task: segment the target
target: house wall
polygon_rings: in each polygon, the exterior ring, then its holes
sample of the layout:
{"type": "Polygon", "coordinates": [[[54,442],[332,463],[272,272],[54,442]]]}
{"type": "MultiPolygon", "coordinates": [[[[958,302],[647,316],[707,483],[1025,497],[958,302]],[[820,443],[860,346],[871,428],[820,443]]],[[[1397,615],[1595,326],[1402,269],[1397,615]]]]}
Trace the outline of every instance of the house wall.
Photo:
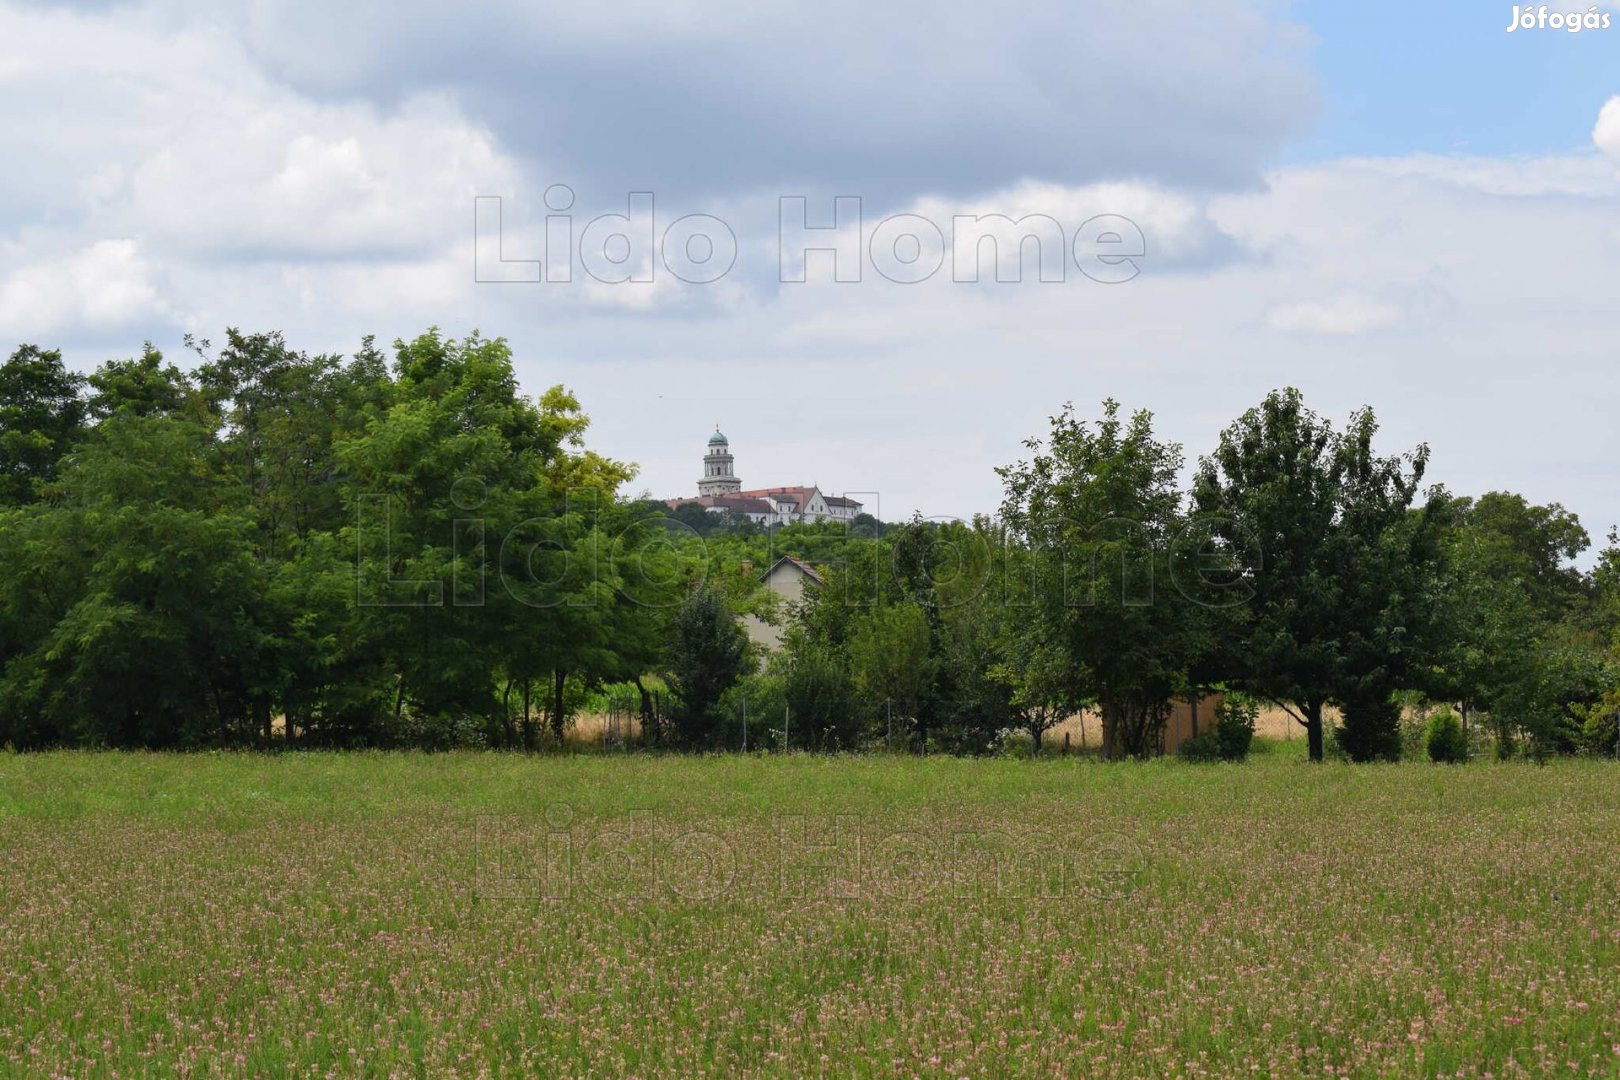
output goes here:
{"type": "MultiPolygon", "coordinates": [[[[797,602],[802,598],[806,579],[804,573],[790,563],[782,563],[773,568],[763,580],[764,587],[780,598],[783,607],[797,602]]],[[[768,623],[757,616],[749,615],[744,618],[744,628],[750,640],[768,650],[774,650],[780,647],[782,636],[782,628],[768,623]]]]}
{"type": "Polygon", "coordinates": [[[801,599],[804,591],[805,574],[791,563],[781,563],[772,569],[763,582],[764,586],[788,603],[794,603],[801,599]]]}

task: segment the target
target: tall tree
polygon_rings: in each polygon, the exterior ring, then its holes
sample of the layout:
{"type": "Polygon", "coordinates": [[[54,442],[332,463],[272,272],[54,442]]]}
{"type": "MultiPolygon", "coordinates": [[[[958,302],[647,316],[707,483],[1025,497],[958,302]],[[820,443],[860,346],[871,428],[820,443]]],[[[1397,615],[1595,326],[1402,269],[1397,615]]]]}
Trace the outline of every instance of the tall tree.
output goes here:
{"type": "MultiPolygon", "coordinates": [[[[550,576],[501,572],[552,527],[541,485],[543,435],[538,408],[518,394],[508,346],[501,340],[447,339],[432,331],[409,342],[397,341],[397,379],[389,406],[367,422],[364,432],[341,442],[337,450],[349,523],[344,540],[357,554],[357,605],[365,609],[367,632],[386,657],[396,686],[392,711],[395,724],[408,721],[444,728],[478,717],[498,722],[500,706],[496,685],[511,606],[528,602],[543,614],[553,602],[531,596],[550,576]]],[[[550,558],[546,548],[535,559],[536,565],[550,558]]]]}
{"type": "Polygon", "coordinates": [[[1173,697],[1186,691],[1189,666],[1202,648],[1204,608],[1175,593],[1177,545],[1184,524],[1176,479],[1182,460],[1180,448],[1154,436],[1151,413],[1139,411],[1125,419],[1117,401],[1104,401],[1102,418],[1093,424],[1076,418],[1072,406],[1053,418],[1047,440],[1027,440],[1032,459],[998,470],[1007,488],[1001,514],[1015,538],[1029,547],[1035,566],[1037,613],[1045,640],[1061,652],[1081,696],[1097,701],[1103,718],[1105,756],[1141,756],[1157,752],[1173,697]]]}
{"type": "Polygon", "coordinates": [[[675,717],[678,738],[688,746],[708,746],[716,740],[723,720],[718,708],[722,694],[752,667],[746,634],[722,593],[708,584],[691,591],[674,618],[674,635],[669,662],[669,678],[678,698],[675,717]]]}
{"type": "Polygon", "coordinates": [[[1442,608],[1431,647],[1432,666],[1424,689],[1459,706],[1465,727],[1474,711],[1487,710],[1537,663],[1539,644],[1553,625],[1585,615],[1590,594],[1588,583],[1571,562],[1589,546],[1589,537],[1577,518],[1556,504],[1536,507],[1516,493],[1490,492],[1478,499],[1452,498],[1436,501],[1436,517],[1443,530],[1442,608]]]}
{"type": "Polygon", "coordinates": [[[1577,518],[1556,503],[1538,507],[1516,493],[1491,492],[1477,499],[1448,499],[1443,506],[1444,540],[1443,616],[1434,633],[1433,660],[1425,687],[1431,694],[1458,703],[1466,724],[1476,711],[1487,712],[1500,752],[1510,752],[1520,734],[1530,735],[1538,749],[1573,749],[1585,709],[1600,697],[1609,660],[1593,583],[1572,564],[1591,541],[1577,518]]]}
{"type": "MultiPolygon", "coordinates": [[[[854,687],[859,697],[861,715],[874,733],[887,738],[893,721],[898,721],[902,742],[909,742],[909,734],[928,703],[935,678],[930,623],[922,607],[908,600],[879,606],[860,622],[848,648],[854,687]]],[[[844,745],[850,745],[858,739],[851,717],[833,727],[844,745]]]]}
{"type": "Polygon", "coordinates": [[[1369,408],[1355,412],[1342,433],[1306,406],[1298,389],[1273,392],[1221,434],[1218,448],[1200,463],[1194,485],[1195,504],[1204,524],[1225,541],[1251,595],[1232,622],[1240,641],[1228,653],[1242,663],[1230,681],[1287,709],[1307,731],[1310,758],[1320,761],[1324,754],[1323,709],[1332,702],[1381,724],[1388,715],[1378,707],[1407,674],[1418,644],[1409,630],[1432,600],[1427,575],[1433,574],[1432,530],[1406,519],[1419,489],[1428,455],[1426,445],[1402,456],[1380,457],[1371,449],[1378,423],[1369,408]]]}
{"type": "Polygon", "coordinates": [[[0,625],[17,617],[27,636],[9,643],[0,685],[0,723],[19,746],[66,742],[95,745],[171,747],[250,738],[255,729],[253,704],[269,692],[265,682],[265,574],[252,549],[253,521],[221,496],[222,485],[210,466],[210,431],[194,422],[160,417],[121,416],[104,423],[62,472],[62,505],[13,511],[0,552],[0,625]]]}

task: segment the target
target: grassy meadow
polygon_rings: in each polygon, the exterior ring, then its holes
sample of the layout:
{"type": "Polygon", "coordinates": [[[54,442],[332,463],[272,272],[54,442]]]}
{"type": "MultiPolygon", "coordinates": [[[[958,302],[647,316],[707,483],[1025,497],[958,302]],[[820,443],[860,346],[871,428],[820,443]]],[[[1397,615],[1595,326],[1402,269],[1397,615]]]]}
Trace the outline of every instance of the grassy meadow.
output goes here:
{"type": "Polygon", "coordinates": [[[421,754],[0,754],[0,1073],[19,1075],[735,1076],[1620,1075],[1620,768],[1611,763],[1309,766],[1297,739],[1238,766],[869,757],[421,754]]]}

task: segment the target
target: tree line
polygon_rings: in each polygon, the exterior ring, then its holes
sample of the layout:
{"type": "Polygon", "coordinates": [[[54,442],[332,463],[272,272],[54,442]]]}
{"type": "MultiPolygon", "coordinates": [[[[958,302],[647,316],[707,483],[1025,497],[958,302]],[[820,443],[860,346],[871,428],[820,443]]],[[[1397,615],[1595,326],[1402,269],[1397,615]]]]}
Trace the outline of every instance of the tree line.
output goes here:
{"type": "Polygon", "coordinates": [[[537,747],[559,742],[593,693],[615,686],[639,695],[643,741],[665,747],[992,752],[1017,737],[1039,750],[1044,733],[1081,708],[1099,714],[1107,756],[1155,754],[1173,701],[1212,693],[1286,709],[1305,731],[1311,755],[1373,760],[1401,754],[1403,704],[1444,708],[1501,755],[1616,750],[1620,707],[1620,556],[1613,535],[1589,572],[1574,565],[1591,541],[1574,514],[1506,491],[1461,498],[1428,479],[1426,447],[1381,455],[1370,408],[1336,426],[1285,388],[1237,418],[1188,473],[1182,447],[1156,434],[1151,414],[1107,401],[1089,418],[1068,406],[1004,469],[999,511],[972,520],[766,529],[627,495],[635,469],[589,448],[581,403],[561,386],[525,398],[504,340],[424,334],[383,351],[369,338],[350,357],[296,351],[279,334],[230,331],[220,346],[188,340],[196,361],[185,371],[152,348],[79,376],[53,351],[23,345],[0,366],[0,743],[23,749],[58,745],[181,748],[226,745],[537,747]],[[783,553],[814,564],[827,582],[788,608],[759,586],[760,572],[783,553]],[[784,645],[767,654],[747,641],[743,615],[778,623],[784,645]],[[669,713],[653,706],[657,687],[670,691],[669,713]]]}

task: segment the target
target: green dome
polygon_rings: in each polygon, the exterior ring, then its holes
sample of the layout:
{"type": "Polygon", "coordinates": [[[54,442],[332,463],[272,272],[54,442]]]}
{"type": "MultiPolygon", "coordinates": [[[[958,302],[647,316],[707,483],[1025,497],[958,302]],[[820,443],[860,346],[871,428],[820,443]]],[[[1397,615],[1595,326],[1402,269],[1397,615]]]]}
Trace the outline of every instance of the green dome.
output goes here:
{"type": "Polygon", "coordinates": [[[713,435],[711,435],[708,441],[708,445],[713,446],[721,446],[728,445],[728,440],[717,428],[713,435]]]}

